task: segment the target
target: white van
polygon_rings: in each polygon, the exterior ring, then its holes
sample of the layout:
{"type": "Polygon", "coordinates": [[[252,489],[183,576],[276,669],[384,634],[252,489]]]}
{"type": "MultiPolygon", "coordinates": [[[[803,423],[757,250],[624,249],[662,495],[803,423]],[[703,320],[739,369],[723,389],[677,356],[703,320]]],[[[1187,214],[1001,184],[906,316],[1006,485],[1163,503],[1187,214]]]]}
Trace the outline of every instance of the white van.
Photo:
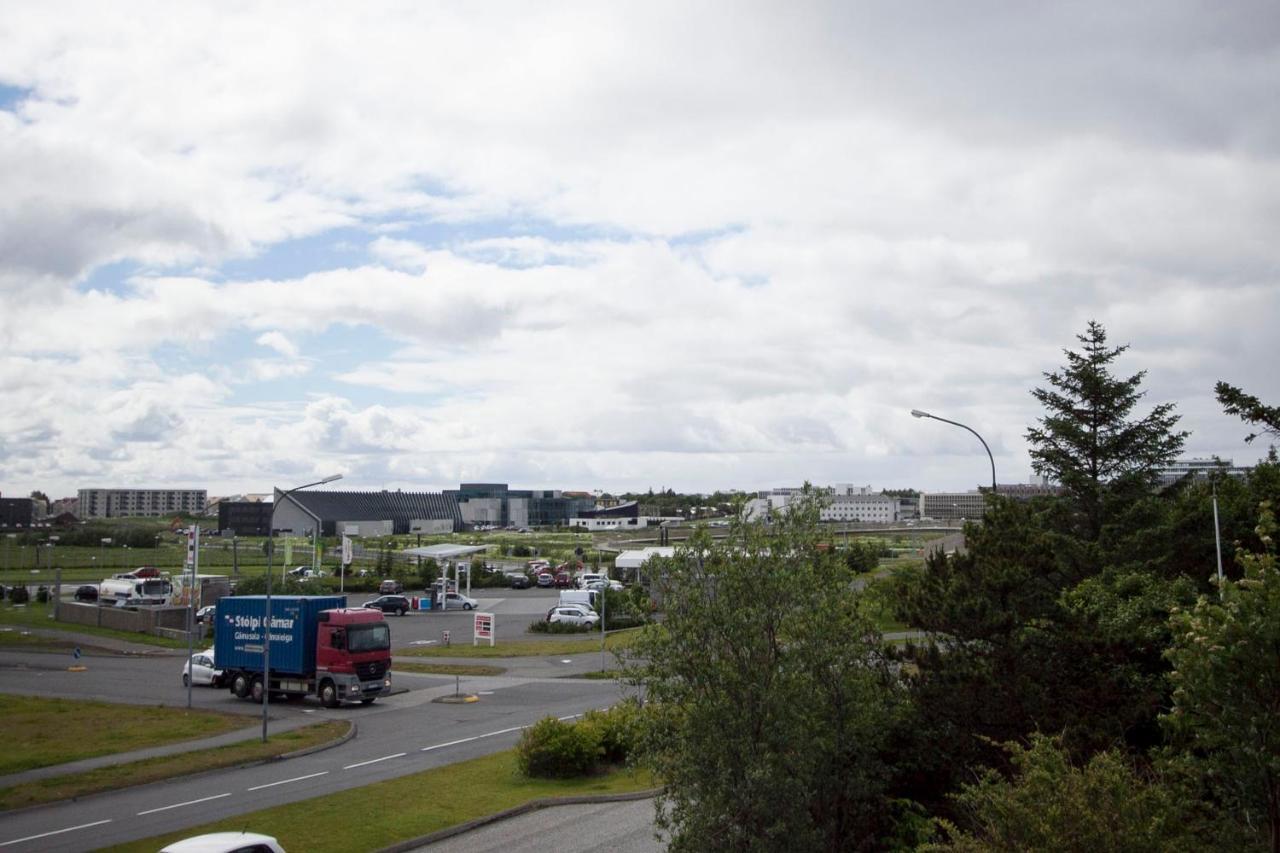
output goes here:
{"type": "Polygon", "coordinates": [[[579,575],[577,582],[577,589],[587,589],[590,584],[596,581],[606,580],[605,574],[599,573],[593,573],[590,572],[579,575]]]}
{"type": "Polygon", "coordinates": [[[564,590],[560,592],[559,605],[568,605],[573,604],[585,606],[594,610],[598,610],[597,604],[600,593],[595,590],[564,590]]]}

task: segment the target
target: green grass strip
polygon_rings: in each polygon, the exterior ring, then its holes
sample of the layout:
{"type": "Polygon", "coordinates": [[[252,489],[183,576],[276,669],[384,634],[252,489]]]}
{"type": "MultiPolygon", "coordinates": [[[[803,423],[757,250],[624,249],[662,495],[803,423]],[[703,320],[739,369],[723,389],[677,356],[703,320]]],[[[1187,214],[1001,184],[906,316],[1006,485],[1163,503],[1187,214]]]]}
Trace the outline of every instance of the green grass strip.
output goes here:
{"type": "Polygon", "coordinates": [[[441,664],[407,663],[397,662],[394,666],[394,671],[457,676],[493,676],[500,675],[506,672],[505,668],[496,666],[479,664],[441,664]]]}
{"type": "MultiPolygon", "coordinates": [[[[395,651],[396,657],[429,657],[488,658],[558,656],[600,652],[600,639],[597,633],[562,639],[528,640],[490,646],[448,646],[412,647],[395,651]]],[[[628,629],[610,633],[606,640],[606,650],[618,650],[627,648],[634,642],[638,629],[628,629]]]]}
{"type": "Polygon", "coordinates": [[[95,701],[34,697],[0,694],[0,717],[4,722],[7,746],[0,754],[0,776],[78,760],[211,736],[244,727],[251,722],[244,716],[211,711],[192,711],[176,708],[127,705],[95,701]],[[76,732],[93,732],[94,737],[71,736],[76,732]]]}
{"type": "Polygon", "coordinates": [[[481,758],[312,799],[242,815],[233,818],[114,847],[109,850],[150,853],[176,840],[210,832],[243,830],[274,835],[286,850],[305,850],[317,853],[346,853],[353,850],[374,850],[511,808],[542,797],[625,793],[653,788],[652,778],[644,772],[616,770],[581,779],[561,780],[528,779],[519,774],[513,749],[481,758]]]}
{"type": "Polygon", "coordinates": [[[6,810],[59,801],[188,775],[199,772],[230,767],[274,757],[330,742],[344,736],[351,727],[350,721],[328,721],[270,736],[265,744],[259,740],[153,758],[25,783],[0,790],[0,809],[6,810]]]}

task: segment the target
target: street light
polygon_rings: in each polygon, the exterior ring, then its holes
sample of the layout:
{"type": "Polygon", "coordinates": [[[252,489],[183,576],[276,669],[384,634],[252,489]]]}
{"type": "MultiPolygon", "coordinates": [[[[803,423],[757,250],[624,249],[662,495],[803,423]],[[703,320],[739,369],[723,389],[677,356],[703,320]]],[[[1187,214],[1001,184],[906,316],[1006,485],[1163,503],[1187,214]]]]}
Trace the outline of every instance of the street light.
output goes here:
{"type": "Polygon", "coordinates": [[[992,493],[996,495],[997,489],[994,458],[987,444],[980,434],[967,425],[931,414],[917,409],[911,409],[911,416],[918,418],[928,418],[944,422],[965,429],[974,435],[981,442],[989,457],[991,466],[992,478],[992,493]]]}
{"type": "Polygon", "coordinates": [[[265,606],[263,636],[263,650],[262,741],[266,743],[268,736],[268,721],[270,686],[270,653],[272,560],[274,549],[274,514],[281,501],[296,492],[313,486],[325,484],[341,479],[343,474],[332,474],[320,480],[295,487],[280,493],[278,501],[273,498],[273,502],[268,537],[265,606]]]}

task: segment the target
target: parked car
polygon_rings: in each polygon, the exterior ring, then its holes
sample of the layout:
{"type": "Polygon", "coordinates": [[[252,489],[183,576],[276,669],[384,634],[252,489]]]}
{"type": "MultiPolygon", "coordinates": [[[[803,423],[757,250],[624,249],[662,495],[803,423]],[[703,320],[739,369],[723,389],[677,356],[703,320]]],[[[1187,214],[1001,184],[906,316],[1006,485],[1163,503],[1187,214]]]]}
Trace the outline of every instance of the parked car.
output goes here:
{"type": "Polygon", "coordinates": [[[286,853],[275,837],[256,833],[242,832],[223,832],[200,835],[175,842],[162,849],[159,853],[246,853],[286,853]]]}
{"type": "Polygon", "coordinates": [[[606,589],[621,591],[624,589],[624,585],[620,582],[616,580],[601,578],[590,582],[584,585],[582,589],[600,591],[606,589]]]}
{"type": "Polygon", "coordinates": [[[531,587],[531,582],[529,578],[526,574],[521,573],[511,575],[510,580],[510,587],[513,589],[527,589],[531,587]]]}
{"type": "Polygon", "coordinates": [[[144,566],[127,573],[117,576],[121,577],[125,576],[133,578],[157,578],[161,576],[161,571],[157,568],[144,566]]]}
{"type": "Polygon", "coordinates": [[[197,623],[211,624],[216,614],[216,605],[208,605],[199,609],[196,613],[195,619],[197,623]]]}
{"type": "Polygon", "coordinates": [[[563,589],[572,589],[574,585],[571,577],[568,571],[560,571],[555,576],[555,587],[563,589]]]}
{"type": "Polygon", "coordinates": [[[377,609],[385,613],[396,613],[402,617],[411,609],[411,603],[408,598],[402,595],[384,595],[366,602],[362,606],[366,608],[377,609]]]}
{"type": "Polygon", "coordinates": [[[403,593],[404,589],[401,581],[393,579],[383,579],[379,586],[379,593],[384,595],[391,594],[398,594],[403,593]]]}
{"type": "Polygon", "coordinates": [[[455,592],[450,592],[446,594],[445,603],[445,610],[449,609],[460,608],[467,611],[475,609],[478,605],[478,601],[465,595],[455,592]]]}
{"type": "Polygon", "coordinates": [[[215,667],[214,649],[210,649],[194,654],[188,662],[184,662],[182,681],[184,687],[189,684],[200,685],[206,685],[217,688],[223,686],[223,672],[215,667]]]}
{"type": "Polygon", "coordinates": [[[598,614],[583,605],[570,604],[554,607],[547,613],[546,621],[553,623],[560,622],[577,625],[586,625],[594,627],[598,623],[600,618],[598,614]]]}
{"type": "Polygon", "coordinates": [[[77,588],[73,598],[78,601],[89,602],[97,602],[99,590],[97,586],[91,585],[82,585],[77,588]]]}
{"type": "Polygon", "coordinates": [[[554,576],[548,572],[540,572],[537,576],[536,582],[538,587],[543,588],[550,588],[554,586],[554,576]]]}
{"type": "Polygon", "coordinates": [[[588,572],[579,576],[577,580],[577,587],[580,589],[587,589],[591,583],[604,580],[605,576],[600,573],[588,572]]]}

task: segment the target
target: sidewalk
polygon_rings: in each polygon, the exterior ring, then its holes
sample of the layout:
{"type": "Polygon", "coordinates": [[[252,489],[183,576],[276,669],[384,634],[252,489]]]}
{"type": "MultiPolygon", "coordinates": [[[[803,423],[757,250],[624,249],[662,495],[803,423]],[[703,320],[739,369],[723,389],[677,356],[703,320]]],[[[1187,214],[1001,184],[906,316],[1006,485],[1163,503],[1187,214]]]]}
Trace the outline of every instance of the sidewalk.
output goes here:
{"type": "MultiPolygon", "coordinates": [[[[262,732],[261,723],[207,738],[178,742],[120,753],[116,753],[29,770],[0,777],[0,788],[21,784],[64,775],[71,775],[103,767],[116,765],[156,757],[172,755],[223,746],[259,738],[262,732]]],[[[302,717],[276,718],[271,719],[271,732],[277,734],[312,724],[317,720],[302,717]]],[[[202,768],[196,767],[191,772],[197,772],[202,768]]]]}

